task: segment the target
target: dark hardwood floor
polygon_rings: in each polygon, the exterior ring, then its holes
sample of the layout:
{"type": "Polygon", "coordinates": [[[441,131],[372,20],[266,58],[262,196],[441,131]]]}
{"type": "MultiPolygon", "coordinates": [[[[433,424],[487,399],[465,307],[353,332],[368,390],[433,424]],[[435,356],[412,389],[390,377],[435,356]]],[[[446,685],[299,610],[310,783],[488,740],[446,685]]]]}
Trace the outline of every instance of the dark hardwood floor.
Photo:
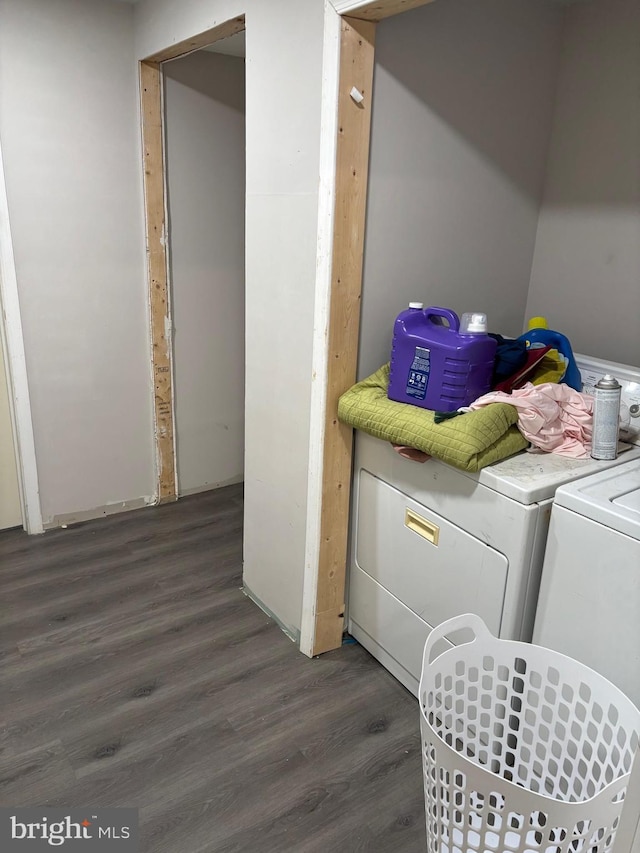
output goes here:
{"type": "Polygon", "coordinates": [[[356,643],[310,661],[241,590],[242,489],[236,485],[164,505],[29,537],[20,530],[0,532],[0,804],[5,806],[138,807],[143,853],[324,853],[328,850],[415,853],[425,850],[424,817],[418,707],[413,697],[356,643]]]}

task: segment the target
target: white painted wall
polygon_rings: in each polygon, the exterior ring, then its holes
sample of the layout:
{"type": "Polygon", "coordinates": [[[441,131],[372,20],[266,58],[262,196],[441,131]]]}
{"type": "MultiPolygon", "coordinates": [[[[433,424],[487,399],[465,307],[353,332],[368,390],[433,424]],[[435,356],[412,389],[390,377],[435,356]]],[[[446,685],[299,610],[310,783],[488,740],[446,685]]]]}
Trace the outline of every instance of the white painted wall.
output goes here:
{"type": "Polygon", "coordinates": [[[568,335],[575,350],[625,363],[640,364],[640,102],[640,51],[637,44],[640,31],[640,4],[635,0],[597,0],[567,9],[555,119],[526,312],[527,316],[546,315],[551,325],[568,335]]]}
{"type": "Polygon", "coordinates": [[[389,358],[394,317],[412,300],[452,308],[459,313],[472,310],[488,311],[491,331],[519,335],[526,303],[554,102],[562,17],[562,8],[544,0],[445,0],[382,21],[377,27],[369,195],[365,255],[359,376],[366,376],[389,358]]]}
{"type": "Polygon", "coordinates": [[[165,64],[166,163],[168,173],[172,310],[174,329],[175,408],[179,494],[186,494],[242,480],[244,465],[244,350],[245,72],[243,59],[202,51],[165,64]]]}
{"type": "Polygon", "coordinates": [[[137,115],[137,69],[134,56],[132,6],[105,0],[0,0],[0,128],[23,325],[44,524],[62,516],[152,495],[154,486],[139,134],[137,115]]]}
{"type": "Polygon", "coordinates": [[[310,395],[318,198],[318,176],[324,3],[318,0],[185,0],[140,0],[135,9],[137,56],[141,58],[242,13],[246,13],[246,132],[247,136],[246,213],[246,412],[244,581],[248,589],[296,636],[300,628],[307,502],[310,395]]]}

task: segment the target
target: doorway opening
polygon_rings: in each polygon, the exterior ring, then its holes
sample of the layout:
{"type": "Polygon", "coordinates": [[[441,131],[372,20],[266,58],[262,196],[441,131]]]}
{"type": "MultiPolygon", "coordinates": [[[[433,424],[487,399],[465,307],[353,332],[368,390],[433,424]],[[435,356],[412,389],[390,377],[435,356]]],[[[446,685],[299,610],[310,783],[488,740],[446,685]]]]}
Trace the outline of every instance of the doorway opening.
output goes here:
{"type": "Polygon", "coordinates": [[[144,189],[153,384],[153,408],[156,454],[156,501],[160,503],[176,500],[179,495],[242,480],[242,433],[238,412],[244,409],[244,381],[236,378],[244,376],[244,74],[232,73],[229,66],[243,61],[219,50],[223,42],[245,31],[245,16],[240,16],[140,61],[141,118],[144,153],[144,189]],[[198,162],[204,151],[219,145],[222,150],[233,151],[234,173],[242,175],[232,194],[218,193],[221,186],[230,187],[224,160],[216,164],[215,176],[207,175],[212,160],[198,162]],[[233,252],[219,231],[225,222],[225,202],[234,212],[233,252]],[[221,390],[199,384],[211,363],[225,389],[223,399],[218,399],[221,390]],[[176,234],[176,260],[170,259],[172,236],[168,229],[169,215],[176,234]],[[222,96],[224,75],[234,79],[234,104],[229,90],[222,96]],[[216,438],[224,437],[222,455],[215,452],[216,438]],[[215,53],[195,54],[211,45],[218,47],[215,53]],[[225,305],[228,312],[233,307],[235,321],[225,320],[225,305]],[[213,320],[226,332],[219,341],[213,320]],[[198,121],[196,133],[181,123],[198,121]],[[178,437],[176,427],[186,429],[183,443],[178,437]],[[180,327],[174,324],[172,306],[174,302],[180,327]],[[227,133],[226,125],[232,115],[233,133],[227,133]],[[169,271],[177,275],[170,292],[169,271]],[[231,365],[230,350],[232,340],[235,363],[231,365]],[[198,299],[206,296],[207,304],[198,306],[198,299]],[[209,74],[214,65],[219,74],[209,74]],[[235,468],[228,462],[235,457],[235,468]],[[231,410],[224,410],[231,400],[231,410]]]}
{"type": "Polygon", "coordinates": [[[245,151],[245,42],[244,31],[201,50],[163,64],[165,150],[171,298],[176,476],[178,497],[242,481],[244,464],[244,373],[245,151]]]}

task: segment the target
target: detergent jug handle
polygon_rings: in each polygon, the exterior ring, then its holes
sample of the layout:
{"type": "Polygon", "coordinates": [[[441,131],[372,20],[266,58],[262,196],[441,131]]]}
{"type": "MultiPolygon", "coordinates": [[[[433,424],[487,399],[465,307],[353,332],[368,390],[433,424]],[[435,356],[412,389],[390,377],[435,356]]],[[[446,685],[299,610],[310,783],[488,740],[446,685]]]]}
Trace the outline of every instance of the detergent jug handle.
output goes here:
{"type": "Polygon", "coordinates": [[[440,317],[447,320],[450,328],[455,332],[459,331],[460,321],[458,315],[452,310],[433,306],[428,308],[424,309],[424,316],[426,321],[430,321],[431,317],[440,317]]]}

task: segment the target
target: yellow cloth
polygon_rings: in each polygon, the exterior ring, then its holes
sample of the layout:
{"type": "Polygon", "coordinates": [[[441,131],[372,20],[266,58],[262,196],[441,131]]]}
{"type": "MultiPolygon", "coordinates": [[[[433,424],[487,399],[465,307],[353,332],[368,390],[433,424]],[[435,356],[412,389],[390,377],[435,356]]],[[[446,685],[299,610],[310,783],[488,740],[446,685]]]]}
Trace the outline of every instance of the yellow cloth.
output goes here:
{"type": "Polygon", "coordinates": [[[566,373],[567,363],[563,356],[555,349],[551,349],[545,355],[536,367],[530,382],[536,386],[544,383],[559,383],[566,373]]]}

